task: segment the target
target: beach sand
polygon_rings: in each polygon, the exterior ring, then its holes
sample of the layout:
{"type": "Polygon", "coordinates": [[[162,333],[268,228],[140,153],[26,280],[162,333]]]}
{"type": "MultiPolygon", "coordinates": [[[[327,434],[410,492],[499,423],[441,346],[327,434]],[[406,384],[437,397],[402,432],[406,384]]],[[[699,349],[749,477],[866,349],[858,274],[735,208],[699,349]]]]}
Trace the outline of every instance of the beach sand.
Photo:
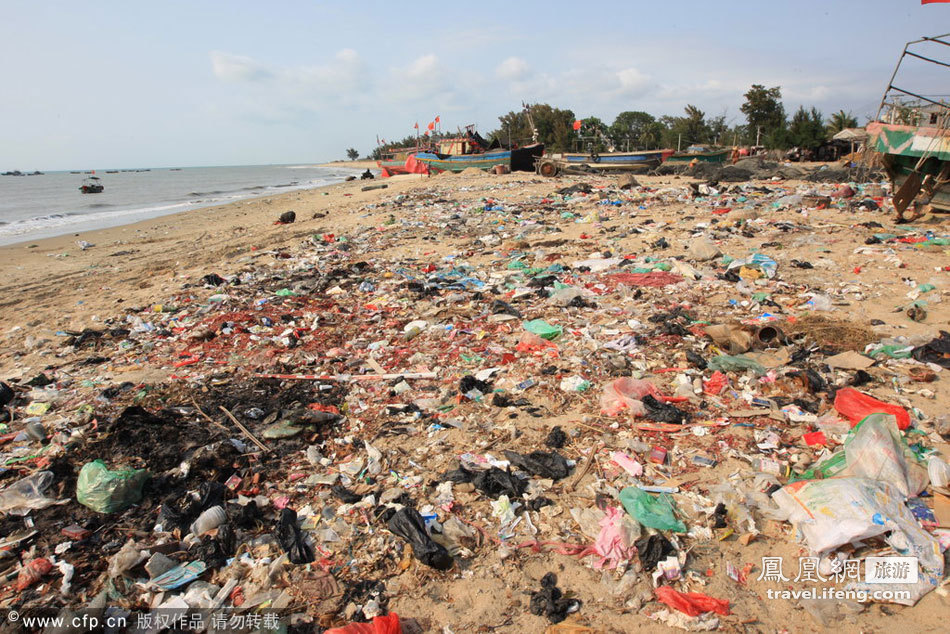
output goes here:
{"type": "MultiPolygon", "coordinates": [[[[578,182],[606,183],[607,177],[573,177],[553,181],[525,174],[388,178],[387,189],[361,192],[367,182],[357,181],[197,210],[117,228],[0,247],[0,343],[0,379],[26,378],[57,362],[56,331],[101,328],[107,319],[121,318],[127,310],[175,300],[185,284],[194,284],[207,273],[226,275],[273,266],[275,250],[294,249],[315,234],[345,235],[361,227],[382,225],[392,212],[410,220],[414,211],[367,205],[434,186],[468,199],[496,195],[511,203],[552,193],[554,189],[578,182]],[[279,215],[291,209],[298,215],[295,224],[274,225],[279,215]],[[89,241],[96,245],[83,252],[75,241],[89,241]]],[[[641,597],[621,588],[617,574],[593,570],[586,561],[551,553],[523,554],[505,564],[489,543],[461,571],[443,576],[417,565],[389,579],[390,609],[425,622],[431,632],[441,632],[443,624],[459,634],[490,625],[494,632],[539,632],[548,624],[527,612],[528,596],[544,573],[556,570],[560,586],[574,591],[585,602],[578,618],[596,631],[625,632],[666,630],[638,613],[641,597]]],[[[814,225],[813,241],[794,250],[771,249],[780,264],[781,278],[794,288],[821,290],[857,282],[867,285],[834,315],[865,323],[878,318],[886,324],[873,329],[877,337],[936,333],[948,327],[947,286],[938,287],[944,301],[930,303],[926,323],[914,323],[894,309],[908,302],[906,277],[922,283],[937,275],[933,267],[947,262],[945,255],[901,249],[902,269],[880,255],[857,252],[869,230],[853,225],[872,220],[892,229],[891,217],[879,212],[844,213],[834,209],[808,213],[778,212],[768,218],[814,225]],[[813,261],[813,271],[790,267],[791,258],[813,261]]],[[[694,585],[693,590],[732,598],[734,617],[723,617],[723,632],[808,632],[821,630],[794,601],[765,599],[765,584],[754,584],[761,556],[783,556],[789,561],[806,554],[788,523],[769,522],[755,541],[744,547],[735,540],[698,544],[695,555],[710,563],[709,586],[694,585]],[[727,561],[740,569],[748,562],[756,566],[747,585],[736,585],[724,573],[727,561]]],[[[671,204],[640,213],[637,222],[654,217],[655,228],[613,239],[592,225],[551,217],[561,231],[546,252],[563,254],[565,263],[610,247],[618,253],[649,253],[656,238],[668,234],[673,247],[658,254],[665,258],[685,251],[685,214],[710,219],[686,204],[671,204]]],[[[948,613],[948,599],[933,591],[915,607],[871,605],[864,613],[834,629],[844,631],[941,631],[948,613]]],[[[443,255],[462,253],[477,266],[498,260],[493,250],[472,246],[473,236],[463,235],[432,241],[411,232],[379,257],[419,255],[436,262],[443,255]]],[[[569,425],[590,410],[561,410],[549,419],[518,421],[523,448],[538,447],[553,424],[569,425]]],[[[168,368],[103,368],[96,377],[103,384],[128,380],[160,382],[169,374],[168,368]]],[[[907,392],[909,400],[931,416],[947,412],[950,402],[943,375],[930,385],[935,397],[907,392]]],[[[749,239],[736,234],[722,243],[722,252],[740,256],[765,241],[782,240],[781,234],[773,231],[749,239]]],[[[748,465],[729,459],[714,469],[698,472],[698,483],[709,487],[748,465]]],[[[728,288],[706,295],[692,290],[679,300],[725,307],[738,294],[728,288]]],[[[454,429],[446,453],[474,450],[474,439],[454,429]]],[[[568,506],[590,507],[594,502],[579,492],[558,494],[566,518],[568,506]]],[[[642,177],[640,181],[649,186],[684,185],[690,179],[675,177],[642,177]]],[[[397,437],[377,440],[382,451],[393,451],[408,439],[397,437]]],[[[751,431],[734,428],[718,438],[747,438],[751,431]]],[[[216,291],[200,289],[189,290],[205,297],[216,291]]],[[[487,526],[496,525],[494,517],[479,518],[487,526]]],[[[551,240],[551,234],[539,234],[540,241],[551,240]]]]}

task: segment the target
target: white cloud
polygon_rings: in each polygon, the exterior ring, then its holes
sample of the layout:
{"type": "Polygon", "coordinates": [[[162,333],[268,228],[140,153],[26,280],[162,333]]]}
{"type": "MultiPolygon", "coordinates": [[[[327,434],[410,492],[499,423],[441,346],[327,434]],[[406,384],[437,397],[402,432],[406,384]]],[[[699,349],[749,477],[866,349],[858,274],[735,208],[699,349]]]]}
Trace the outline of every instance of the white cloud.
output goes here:
{"type": "Polygon", "coordinates": [[[272,73],[262,64],[247,56],[235,55],[220,51],[210,51],[213,73],[221,80],[227,82],[234,82],[259,81],[271,77],[272,73]]]}
{"type": "Polygon", "coordinates": [[[326,94],[346,98],[356,91],[366,87],[369,81],[368,67],[354,49],[342,49],[328,63],[291,68],[280,71],[279,76],[280,80],[299,90],[326,94]]]}
{"type": "Polygon", "coordinates": [[[651,85],[651,78],[638,70],[638,69],[630,67],[616,72],[616,79],[619,83],[618,94],[625,96],[638,96],[643,94],[651,85]]]}
{"type": "Polygon", "coordinates": [[[428,54],[417,58],[404,68],[395,68],[390,70],[390,78],[394,85],[392,95],[399,100],[410,102],[433,101],[443,107],[450,107],[454,101],[457,93],[457,87],[464,83],[458,80],[458,74],[453,74],[447,69],[436,55],[428,54]]]}
{"type": "Polygon", "coordinates": [[[518,57],[509,57],[496,67],[496,75],[502,79],[512,81],[524,81],[531,73],[530,69],[526,61],[518,57]]]}

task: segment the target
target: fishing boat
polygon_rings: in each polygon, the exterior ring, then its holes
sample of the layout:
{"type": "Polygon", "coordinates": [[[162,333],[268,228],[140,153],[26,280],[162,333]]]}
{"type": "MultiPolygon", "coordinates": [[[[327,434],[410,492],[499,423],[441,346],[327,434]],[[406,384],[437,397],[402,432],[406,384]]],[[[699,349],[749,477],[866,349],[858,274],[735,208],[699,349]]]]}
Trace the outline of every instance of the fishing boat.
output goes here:
{"type": "MultiPolygon", "coordinates": [[[[894,85],[903,60],[909,56],[932,63],[946,74],[950,64],[947,60],[936,60],[915,52],[928,44],[940,44],[950,47],[950,33],[911,41],[906,44],[883,97],[875,120],[866,126],[873,148],[882,154],[882,161],[893,186],[893,201],[899,220],[903,219],[903,213],[914,203],[921,212],[928,206],[934,211],[950,213],[950,103],[914,93],[894,85]]],[[[935,81],[934,86],[945,85],[935,81]]]]}
{"type": "Polygon", "coordinates": [[[537,143],[518,148],[506,149],[499,147],[497,143],[490,144],[476,132],[469,128],[464,136],[440,140],[437,152],[419,152],[414,155],[415,160],[427,166],[430,171],[437,173],[445,171],[460,172],[471,167],[488,171],[498,165],[506,166],[512,171],[534,171],[537,160],[543,155],[545,145],[537,143]]]}
{"type": "Polygon", "coordinates": [[[661,164],[672,154],[672,149],[627,152],[585,153],[557,153],[546,156],[537,163],[537,173],[546,176],[554,176],[562,172],[569,172],[575,169],[581,171],[645,171],[656,168],[661,164]]]}
{"type": "Polygon", "coordinates": [[[377,164],[381,171],[381,177],[386,178],[395,175],[410,173],[412,170],[407,167],[407,159],[411,156],[421,151],[430,151],[432,148],[424,146],[417,146],[415,147],[391,148],[383,153],[377,164]]]}
{"type": "Polygon", "coordinates": [[[88,176],[79,188],[82,194],[87,194],[100,193],[104,190],[104,186],[101,183],[99,178],[95,176],[88,176]]]}
{"type": "Polygon", "coordinates": [[[673,153],[665,162],[672,164],[690,164],[694,162],[709,163],[725,163],[731,154],[731,150],[727,148],[721,149],[712,149],[705,146],[689,146],[686,151],[673,153]]]}

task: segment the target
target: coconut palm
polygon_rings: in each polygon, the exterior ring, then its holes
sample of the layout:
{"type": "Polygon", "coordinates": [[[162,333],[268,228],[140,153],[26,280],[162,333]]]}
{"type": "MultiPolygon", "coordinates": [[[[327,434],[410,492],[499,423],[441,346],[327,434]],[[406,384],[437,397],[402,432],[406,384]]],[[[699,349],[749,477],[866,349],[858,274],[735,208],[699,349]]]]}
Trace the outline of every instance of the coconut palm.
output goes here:
{"type": "Polygon", "coordinates": [[[828,122],[827,129],[829,136],[832,136],[842,130],[849,128],[854,128],[858,126],[857,119],[849,112],[841,110],[833,114],[828,122]]]}

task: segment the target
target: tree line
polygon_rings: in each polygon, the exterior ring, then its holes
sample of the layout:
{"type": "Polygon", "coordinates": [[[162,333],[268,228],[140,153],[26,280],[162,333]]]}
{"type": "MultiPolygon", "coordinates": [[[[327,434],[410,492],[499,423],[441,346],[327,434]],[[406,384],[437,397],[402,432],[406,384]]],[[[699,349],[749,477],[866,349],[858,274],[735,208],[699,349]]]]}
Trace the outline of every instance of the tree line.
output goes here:
{"type": "MultiPolygon", "coordinates": [[[[725,113],[710,117],[695,105],[686,104],[683,116],[655,116],[643,111],[626,111],[619,113],[610,125],[594,115],[579,120],[572,110],[559,108],[546,104],[533,104],[520,111],[512,111],[499,117],[500,126],[488,134],[486,138],[499,141],[504,146],[529,144],[533,137],[532,123],[537,132],[537,138],[550,152],[644,150],[664,148],[685,148],[691,145],[762,145],[768,149],[817,148],[842,129],[857,127],[857,120],[851,113],[840,110],[826,119],[818,109],[801,107],[789,118],[782,103],[781,88],[753,84],[744,96],[746,101],[739,107],[746,121],[730,126],[725,113]],[[579,130],[575,130],[576,120],[582,121],[579,130]]],[[[413,147],[416,143],[416,137],[408,136],[388,147],[413,147]]],[[[378,159],[383,152],[377,147],[371,158],[378,159]]]]}

